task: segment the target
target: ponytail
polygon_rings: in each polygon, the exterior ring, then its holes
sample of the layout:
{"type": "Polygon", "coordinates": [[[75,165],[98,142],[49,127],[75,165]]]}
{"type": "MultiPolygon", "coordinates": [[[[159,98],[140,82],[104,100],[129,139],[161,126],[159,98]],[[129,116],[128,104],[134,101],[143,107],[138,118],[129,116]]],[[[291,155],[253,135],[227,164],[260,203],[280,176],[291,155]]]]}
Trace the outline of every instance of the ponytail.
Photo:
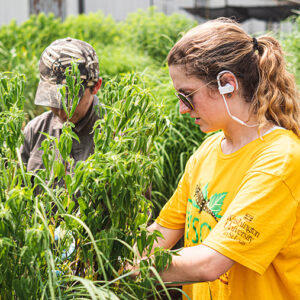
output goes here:
{"type": "Polygon", "coordinates": [[[265,124],[270,121],[274,124],[293,131],[300,138],[300,113],[299,96],[296,83],[294,77],[286,69],[283,52],[278,42],[273,38],[269,36],[262,36],[257,39],[257,61],[259,73],[259,80],[256,97],[253,98],[252,105],[258,116],[259,123],[263,126],[265,124]]]}

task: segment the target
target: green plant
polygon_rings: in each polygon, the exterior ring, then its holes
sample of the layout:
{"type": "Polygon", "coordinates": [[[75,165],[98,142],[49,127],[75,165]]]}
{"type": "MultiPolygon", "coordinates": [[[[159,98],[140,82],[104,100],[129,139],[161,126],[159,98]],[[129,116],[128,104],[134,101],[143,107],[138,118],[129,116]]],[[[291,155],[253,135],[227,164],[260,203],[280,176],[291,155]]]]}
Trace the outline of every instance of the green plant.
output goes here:
{"type": "Polygon", "coordinates": [[[281,37],[281,41],[286,54],[287,61],[289,70],[294,74],[298,84],[299,87],[300,83],[300,29],[300,12],[299,12],[297,17],[290,18],[289,20],[293,22],[293,28],[291,33],[287,34],[282,34],[281,37]]]}
{"type": "MultiPolygon", "coordinates": [[[[24,78],[20,77],[9,78],[5,75],[1,75],[0,97],[1,101],[1,131],[5,133],[5,139],[1,140],[1,165],[0,234],[1,249],[0,258],[0,282],[1,294],[4,299],[35,299],[39,298],[52,299],[65,299],[83,297],[110,299],[144,299],[150,296],[159,297],[158,284],[163,286],[156,269],[161,270],[171,261],[172,253],[157,249],[140,264],[140,277],[131,280],[130,272],[120,273],[123,263],[132,261],[136,254],[132,244],[137,243],[139,250],[152,246],[159,233],[148,233],[146,229],[151,202],[143,196],[152,179],[156,165],[156,160],[152,151],[156,138],[165,131],[167,125],[166,118],[157,114],[159,108],[153,100],[153,96],[145,87],[141,77],[136,74],[129,74],[107,82],[102,94],[102,105],[98,108],[102,117],[95,126],[95,153],[86,161],[75,165],[69,155],[73,139],[77,138],[72,129],[73,125],[69,120],[64,125],[60,139],[47,136],[42,145],[45,169],[39,170],[35,173],[27,173],[21,161],[18,148],[22,142],[21,125],[25,116],[21,111],[24,101],[23,95],[24,78]],[[13,111],[11,107],[17,107],[20,112],[19,118],[13,111]],[[60,180],[64,180],[65,186],[53,185],[60,180]],[[9,126],[6,121],[10,113],[13,117],[9,126]],[[71,166],[70,172],[66,172],[66,162],[71,166]]],[[[61,89],[62,97],[68,99],[64,108],[70,120],[78,101],[77,93],[80,87],[79,72],[75,63],[71,70],[66,70],[67,86],[61,89]]]]}
{"type": "Polygon", "coordinates": [[[106,45],[110,45],[113,44],[118,45],[121,38],[119,31],[118,25],[114,19],[110,16],[106,16],[100,11],[94,13],[90,13],[86,15],[71,16],[67,17],[65,21],[61,25],[64,34],[74,38],[86,41],[91,44],[96,48],[101,48],[106,45]]]}
{"type": "MultiPolygon", "coordinates": [[[[118,23],[100,13],[68,18],[64,23],[50,15],[33,16],[20,26],[15,23],[0,28],[0,56],[1,62],[0,73],[0,227],[0,279],[1,299],[71,299],[76,298],[131,299],[159,298],[161,283],[154,267],[160,268],[169,263],[172,253],[156,249],[154,259],[148,252],[148,258],[139,265],[141,272],[137,278],[131,279],[129,272],[121,272],[123,263],[132,263],[136,254],[133,245],[136,241],[139,251],[150,246],[158,235],[147,233],[146,224],[152,220],[174,191],[188,158],[206,137],[188,117],[179,114],[178,105],[165,62],[169,50],[182,33],[196,24],[180,15],[167,16],[152,9],[132,14],[123,22],[118,23]],[[99,57],[101,74],[104,78],[104,83],[99,93],[100,102],[99,113],[102,117],[94,129],[96,151],[88,160],[75,165],[68,155],[72,142],[76,139],[71,122],[66,122],[60,141],[48,136],[42,145],[45,169],[33,173],[27,173],[18,154],[18,149],[22,142],[22,128],[27,113],[30,119],[42,111],[32,104],[38,81],[38,62],[41,53],[53,40],[67,36],[83,39],[93,45],[99,57]],[[152,182],[152,198],[150,202],[145,196],[145,192],[152,182]],[[71,165],[71,173],[66,172],[66,164],[71,165]],[[62,187],[54,184],[61,180],[65,183],[62,187]]],[[[289,68],[299,79],[299,46],[299,17],[297,17],[293,33],[279,37],[288,55],[289,68]]],[[[66,111],[71,114],[76,104],[76,92],[79,82],[75,65],[68,74],[69,98],[74,105],[66,111]]]]}
{"type": "Polygon", "coordinates": [[[167,16],[164,14],[157,11],[155,7],[151,7],[146,11],[138,10],[138,12],[130,14],[129,15],[122,26],[122,30],[124,37],[128,43],[148,54],[155,60],[161,63],[165,60],[169,51],[174,44],[181,36],[187,30],[196,25],[196,22],[191,20],[180,14],[172,14],[171,16],[167,16]]]}

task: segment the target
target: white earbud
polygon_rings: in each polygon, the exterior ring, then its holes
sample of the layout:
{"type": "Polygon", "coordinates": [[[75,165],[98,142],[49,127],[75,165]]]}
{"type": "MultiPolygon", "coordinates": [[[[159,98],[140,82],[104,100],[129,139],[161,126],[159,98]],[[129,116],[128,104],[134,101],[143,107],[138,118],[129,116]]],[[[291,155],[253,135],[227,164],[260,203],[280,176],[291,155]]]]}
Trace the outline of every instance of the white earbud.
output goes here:
{"type": "Polygon", "coordinates": [[[224,86],[219,86],[218,89],[221,95],[222,93],[223,95],[225,94],[232,93],[234,91],[234,87],[230,84],[228,83],[224,86]]]}
{"type": "Polygon", "coordinates": [[[225,73],[229,73],[233,75],[235,79],[236,85],[236,90],[238,90],[238,83],[236,79],[234,74],[231,72],[227,70],[225,70],[218,73],[217,77],[218,89],[221,95],[228,94],[228,93],[232,93],[234,91],[234,87],[229,83],[225,84],[225,86],[222,86],[220,81],[220,77],[225,73]]]}
{"type": "Polygon", "coordinates": [[[227,70],[223,70],[225,71],[221,71],[217,76],[218,89],[223,99],[227,112],[231,119],[232,119],[240,124],[245,126],[248,127],[256,127],[260,124],[256,124],[250,125],[248,124],[236,117],[231,114],[228,107],[227,102],[224,95],[230,93],[231,93],[234,91],[234,87],[229,83],[225,84],[225,86],[222,86],[220,81],[220,77],[225,73],[229,73],[233,75],[235,80],[236,86],[236,90],[238,90],[238,83],[236,78],[234,74],[231,72],[227,70]]]}

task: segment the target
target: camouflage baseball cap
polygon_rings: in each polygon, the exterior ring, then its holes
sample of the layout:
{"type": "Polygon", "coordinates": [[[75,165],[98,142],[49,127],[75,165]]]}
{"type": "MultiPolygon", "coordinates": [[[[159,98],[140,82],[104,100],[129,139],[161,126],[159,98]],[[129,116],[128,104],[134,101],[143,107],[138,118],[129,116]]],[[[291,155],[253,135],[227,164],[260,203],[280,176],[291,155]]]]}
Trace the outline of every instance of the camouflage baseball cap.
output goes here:
{"type": "Polygon", "coordinates": [[[83,41],[68,37],[68,38],[56,40],[47,47],[43,52],[41,56],[39,66],[40,80],[35,98],[35,104],[45,106],[56,108],[62,108],[61,99],[61,95],[59,91],[60,86],[66,83],[65,76],[65,72],[66,68],[71,66],[72,61],[77,62],[81,74],[80,78],[87,84],[86,87],[92,86],[99,80],[99,67],[98,58],[95,51],[91,45],[83,41]]]}

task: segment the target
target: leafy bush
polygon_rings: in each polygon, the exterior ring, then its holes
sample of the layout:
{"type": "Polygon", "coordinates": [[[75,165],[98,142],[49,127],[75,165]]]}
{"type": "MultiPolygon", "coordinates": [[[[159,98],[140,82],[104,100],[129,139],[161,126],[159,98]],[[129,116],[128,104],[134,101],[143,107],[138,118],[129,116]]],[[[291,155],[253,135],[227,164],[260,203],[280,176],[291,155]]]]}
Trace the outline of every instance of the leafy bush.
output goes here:
{"type": "Polygon", "coordinates": [[[140,49],[153,58],[161,63],[165,60],[169,51],[174,44],[181,36],[186,31],[196,25],[196,21],[193,21],[180,14],[172,14],[171,16],[167,16],[163,13],[157,12],[155,8],[151,7],[146,11],[140,10],[136,13],[129,14],[123,25],[122,30],[123,35],[126,41],[134,47],[140,49]]]}
{"type": "MultiPolygon", "coordinates": [[[[84,296],[107,299],[144,299],[158,292],[155,277],[149,277],[149,271],[159,278],[150,259],[141,262],[141,275],[135,279],[131,279],[128,272],[120,275],[123,264],[131,261],[135,254],[132,245],[137,242],[139,252],[152,245],[159,233],[148,234],[145,228],[149,219],[148,212],[153,204],[144,196],[158,165],[152,148],[156,140],[165,130],[168,123],[164,115],[157,115],[160,107],[156,105],[152,95],[145,87],[141,77],[136,74],[128,74],[107,82],[102,94],[102,103],[106,104],[98,108],[102,117],[95,126],[95,153],[86,161],[75,164],[69,155],[73,140],[77,138],[69,121],[65,122],[60,140],[49,136],[42,142],[44,169],[33,173],[27,173],[20,159],[18,148],[22,142],[22,124],[24,117],[22,110],[24,99],[22,95],[24,84],[24,77],[11,77],[1,74],[0,98],[1,102],[0,129],[2,134],[1,145],[0,170],[1,174],[0,215],[1,220],[0,233],[1,250],[0,255],[0,280],[1,296],[5,299],[37,299],[42,298],[61,299],[78,298],[84,296]],[[54,181],[64,179],[65,187],[53,186],[54,181]],[[65,171],[66,162],[71,166],[71,173],[65,171]],[[61,156],[56,156],[58,150],[61,156]]],[[[154,260],[158,269],[163,269],[171,260],[170,252],[157,249],[154,254],[154,260]]],[[[70,118],[76,104],[76,85],[73,76],[67,75],[69,96],[74,99],[72,108],[67,113],[70,118]]],[[[73,71],[79,76],[78,70],[74,67],[73,71]]]]}
{"type": "Polygon", "coordinates": [[[9,25],[5,25],[1,27],[0,34],[0,40],[7,50],[15,49],[16,52],[20,52],[25,51],[29,55],[28,58],[29,59],[33,57],[39,57],[46,45],[49,45],[53,41],[65,34],[65,32],[61,32],[61,23],[60,19],[55,18],[53,14],[46,15],[42,13],[38,15],[33,15],[26,21],[22,25],[18,26],[14,20],[9,25]]]}
{"type": "Polygon", "coordinates": [[[78,39],[83,40],[93,45],[95,49],[99,48],[103,48],[103,46],[114,44],[117,45],[122,37],[120,36],[118,24],[109,16],[105,18],[104,14],[100,11],[96,13],[90,13],[86,15],[71,16],[67,17],[65,21],[61,23],[61,27],[64,33],[64,37],[69,36],[78,39]]]}
{"type": "Polygon", "coordinates": [[[286,56],[289,70],[294,74],[298,84],[300,87],[300,15],[299,15],[295,18],[290,18],[293,22],[293,29],[291,33],[287,34],[282,34],[281,39],[282,44],[286,53],[286,56]]]}
{"type": "MultiPolygon", "coordinates": [[[[116,23],[109,17],[104,17],[102,13],[98,13],[67,18],[65,22],[55,19],[52,15],[46,16],[42,14],[38,16],[33,16],[19,27],[14,23],[1,28],[0,35],[2,43],[0,47],[0,57],[2,61],[1,71],[13,70],[27,77],[24,94],[26,99],[25,110],[28,114],[30,119],[41,112],[44,108],[33,105],[33,101],[38,81],[38,63],[40,54],[47,45],[57,38],[68,36],[82,39],[93,45],[99,57],[100,65],[100,71],[106,82],[117,74],[142,71],[148,87],[156,97],[152,100],[160,106],[160,113],[169,115],[173,129],[178,128],[178,123],[182,122],[182,117],[173,112],[177,101],[174,95],[167,68],[162,68],[161,64],[173,43],[180,37],[181,33],[190,27],[195,23],[182,16],[176,15],[168,17],[151,9],[145,12],[141,11],[131,15],[124,22],[116,23]],[[25,44],[23,37],[27,39],[25,44]]],[[[160,158],[160,173],[155,178],[153,196],[153,200],[157,207],[161,206],[173,191],[182,170],[176,168],[184,164],[195,143],[190,144],[185,141],[174,140],[175,144],[183,145],[178,150],[181,151],[182,147],[188,147],[184,160],[179,158],[180,153],[167,141],[170,145],[167,150],[170,156],[168,159],[164,157],[160,158]],[[156,192],[156,187],[163,188],[156,192]],[[165,184],[161,184],[164,179],[165,184]]],[[[159,155],[163,154],[162,147],[156,146],[159,155]]],[[[199,130],[195,128],[197,139],[196,143],[201,142],[198,138],[199,130]]],[[[185,137],[185,132],[181,132],[180,138],[185,137]]],[[[167,143],[160,136],[161,143],[167,143]]],[[[187,118],[183,118],[187,122],[191,123],[187,118]]],[[[104,86],[100,92],[105,91],[104,86]]]]}
{"type": "Polygon", "coordinates": [[[127,45],[109,45],[102,48],[96,48],[96,51],[99,58],[100,64],[100,72],[104,78],[111,78],[119,74],[125,73],[136,72],[140,72],[149,67],[149,66],[153,66],[153,60],[148,56],[138,52],[133,48],[127,45]]]}
{"type": "Polygon", "coordinates": [[[62,36],[59,34],[65,34],[60,30],[61,22],[52,15],[46,16],[43,14],[37,15],[39,16],[33,15],[20,26],[17,26],[15,22],[11,22],[11,24],[7,26],[2,26],[0,32],[0,57],[1,61],[0,72],[10,71],[16,74],[25,74],[27,81],[25,88],[24,95],[26,99],[25,109],[31,119],[42,110],[40,109],[36,109],[33,102],[38,81],[38,66],[39,58],[46,45],[48,45],[53,41],[62,36]]]}
{"type": "Polygon", "coordinates": [[[19,27],[14,21],[9,25],[0,27],[0,57],[1,61],[0,72],[9,71],[25,75],[27,79],[24,94],[26,99],[25,110],[31,119],[45,109],[33,105],[38,79],[38,64],[41,53],[50,43],[59,38],[64,38],[68,36],[86,41],[94,47],[99,57],[101,75],[110,78],[121,73],[135,71],[141,71],[150,66],[158,70],[170,48],[183,31],[192,26],[193,22],[184,17],[177,15],[168,17],[152,9],[147,12],[141,11],[130,16],[126,21],[117,23],[110,17],[105,17],[102,12],[92,13],[88,15],[70,16],[63,22],[59,19],[54,18],[53,14],[45,15],[33,15],[19,27]]]}
{"type": "MultiPolygon", "coordinates": [[[[151,296],[159,297],[158,287],[154,278],[150,278],[149,271],[160,281],[150,259],[140,263],[141,275],[135,279],[130,279],[128,273],[121,273],[123,264],[132,261],[134,254],[132,247],[135,241],[139,252],[154,241],[158,233],[148,235],[146,225],[174,191],[188,158],[201,143],[205,137],[191,119],[179,114],[178,105],[165,63],[167,54],[177,38],[196,23],[178,15],[166,16],[151,9],[132,14],[123,22],[117,23],[100,13],[68,18],[64,23],[50,15],[33,16],[19,27],[15,22],[0,28],[0,216],[1,220],[0,233],[0,286],[2,299],[57,299],[83,298],[124,299],[144,299],[151,296]],[[40,108],[34,107],[33,100],[38,81],[38,61],[41,53],[53,40],[68,36],[87,41],[95,48],[100,60],[100,72],[104,78],[104,84],[99,93],[100,103],[99,112],[103,117],[95,127],[95,139],[96,151],[87,161],[74,164],[67,154],[75,138],[71,123],[66,122],[60,141],[50,137],[43,142],[45,169],[33,174],[27,173],[20,160],[18,149],[22,142],[22,127],[26,121],[25,110],[30,119],[40,113],[40,108]],[[61,178],[67,183],[64,188],[54,187],[53,183],[61,178]],[[146,190],[152,183],[152,198],[150,202],[145,196],[146,190]],[[71,175],[66,173],[65,167],[66,160],[72,167],[71,175]],[[55,160],[55,154],[57,150],[65,160],[55,160]]],[[[294,33],[281,37],[288,56],[290,69],[299,77],[299,29],[299,16],[294,33]]],[[[171,254],[157,249],[155,256],[156,267],[162,267],[170,262],[171,254]]]]}

